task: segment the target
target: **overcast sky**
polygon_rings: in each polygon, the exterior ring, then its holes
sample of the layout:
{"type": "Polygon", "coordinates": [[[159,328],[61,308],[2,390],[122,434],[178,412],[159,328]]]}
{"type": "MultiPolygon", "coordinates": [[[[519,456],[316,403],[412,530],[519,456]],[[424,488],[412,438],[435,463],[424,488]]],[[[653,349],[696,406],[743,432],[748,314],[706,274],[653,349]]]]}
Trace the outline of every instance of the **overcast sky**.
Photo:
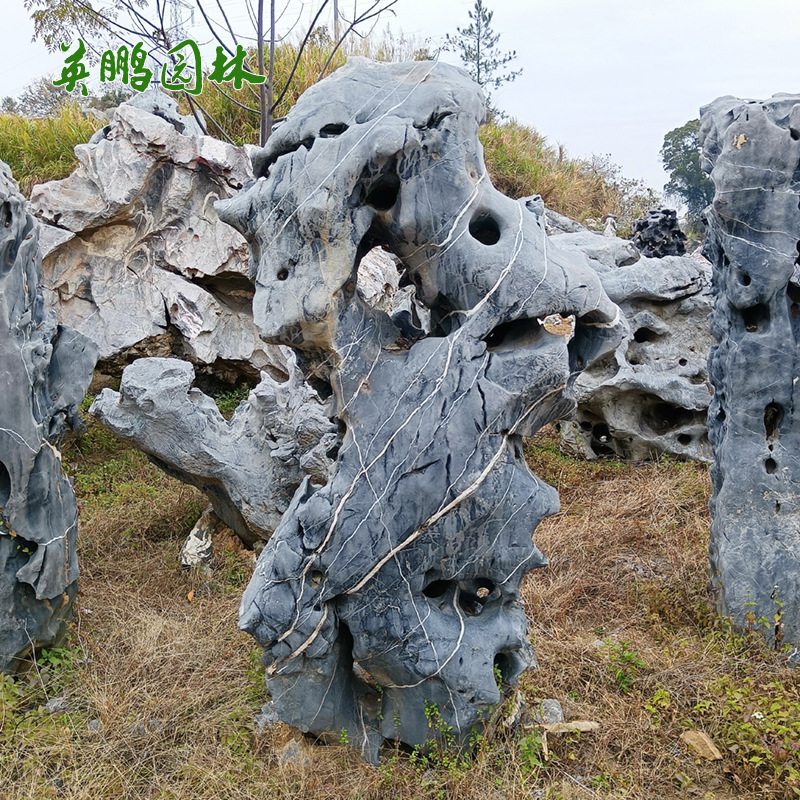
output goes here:
{"type": "MultiPolygon", "coordinates": [[[[493,27],[501,35],[500,50],[516,50],[522,75],[496,95],[497,105],[519,121],[534,126],[554,143],[562,143],[572,155],[607,154],[622,167],[625,177],[640,178],[659,190],[666,179],[658,156],[665,132],[698,115],[700,106],[724,94],[763,99],[777,92],[800,92],[800,0],[565,0],[486,0],[494,12],[493,27]]],[[[17,95],[25,85],[39,75],[49,72],[60,74],[63,56],[50,54],[40,44],[31,44],[32,27],[21,0],[1,0],[4,12],[0,38],[0,97],[17,95]]],[[[467,15],[475,0],[397,0],[395,17],[385,17],[391,27],[435,48],[442,44],[445,34],[469,23],[467,15]]],[[[236,29],[249,25],[244,0],[224,0],[236,29]]],[[[301,4],[294,0],[284,19],[287,23],[301,4]]],[[[339,0],[343,13],[352,10],[352,0],[339,0]]],[[[195,27],[191,32],[199,38],[203,30],[195,27]]],[[[315,3],[307,2],[305,15],[315,3]]]]}

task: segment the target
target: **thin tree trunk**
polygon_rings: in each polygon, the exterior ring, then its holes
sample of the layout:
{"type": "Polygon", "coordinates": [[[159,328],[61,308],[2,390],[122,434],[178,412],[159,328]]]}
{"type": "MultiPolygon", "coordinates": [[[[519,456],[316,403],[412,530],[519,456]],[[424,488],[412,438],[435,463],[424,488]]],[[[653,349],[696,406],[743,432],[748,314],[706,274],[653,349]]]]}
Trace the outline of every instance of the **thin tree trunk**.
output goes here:
{"type": "Polygon", "coordinates": [[[273,95],[274,97],[274,72],[275,50],[275,0],[270,0],[270,46],[269,67],[267,85],[268,103],[266,107],[266,135],[262,147],[271,134],[274,120],[273,95]]]}
{"type": "MultiPolygon", "coordinates": [[[[259,142],[260,146],[264,146],[268,137],[268,118],[271,114],[269,107],[271,103],[271,90],[263,81],[259,86],[259,107],[260,113],[259,142]],[[268,90],[270,94],[270,103],[267,102],[268,90]]],[[[264,76],[264,47],[263,24],[263,14],[264,0],[258,0],[257,19],[257,52],[259,74],[264,76]]],[[[274,42],[273,36],[274,20],[274,0],[270,0],[273,11],[271,29],[271,42],[274,42]]],[[[271,43],[270,56],[270,69],[272,69],[272,64],[274,45],[271,43]]]]}

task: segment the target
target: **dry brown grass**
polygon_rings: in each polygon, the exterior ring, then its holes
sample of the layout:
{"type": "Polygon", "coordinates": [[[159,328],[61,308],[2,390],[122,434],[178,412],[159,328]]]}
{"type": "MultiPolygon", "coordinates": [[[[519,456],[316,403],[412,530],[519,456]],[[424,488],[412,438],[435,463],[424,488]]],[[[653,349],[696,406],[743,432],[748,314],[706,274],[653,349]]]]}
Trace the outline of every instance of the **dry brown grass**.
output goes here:
{"type": "Polygon", "coordinates": [[[67,450],[82,501],[81,557],[82,577],[77,617],[67,648],[43,655],[15,685],[0,683],[4,705],[0,720],[0,796],[5,800],[109,798],[192,800],[203,798],[274,798],[520,800],[527,798],[793,797],[787,775],[745,765],[740,750],[729,750],[734,721],[762,701],[797,692],[797,679],[749,638],[730,635],[708,610],[706,588],[707,477],[703,466],[670,462],[637,466],[608,462],[587,464],[559,456],[552,432],[527,443],[527,454],[535,471],[560,489],[563,511],[541,524],[535,540],[551,560],[549,568],[529,577],[524,587],[540,668],[524,677],[522,690],[530,706],[546,696],[560,699],[569,718],[599,721],[598,732],[548,737],[549,759],[544,758],[540,733],[533,729],[487,736],[474,759],[439,756],[426,761],[389,749],[379,769],[366,765],[349,747],[303,747],[309,766],[279,763],[280,750],[294,735],[281,725],[256,738],[252,718],[266,698],[254,643],[236,629],[237,605],[251,566],[250,555],[226,540],[218,543],[213,574],[180,571],[176,551],[203,504],[199,493],[167,478],[139,455],[125,450],[93,426],[81,449],[67,450]],[[722,763],[702,762],[678,738],[688,728],[706,729],[726,755],[722,763]],[[752,681],[749,710],[737,711],[720,680],[737,685],[752,681]],[[55,696],[67,697],[68,712],[50,716],[41,705],[55,696]]]}

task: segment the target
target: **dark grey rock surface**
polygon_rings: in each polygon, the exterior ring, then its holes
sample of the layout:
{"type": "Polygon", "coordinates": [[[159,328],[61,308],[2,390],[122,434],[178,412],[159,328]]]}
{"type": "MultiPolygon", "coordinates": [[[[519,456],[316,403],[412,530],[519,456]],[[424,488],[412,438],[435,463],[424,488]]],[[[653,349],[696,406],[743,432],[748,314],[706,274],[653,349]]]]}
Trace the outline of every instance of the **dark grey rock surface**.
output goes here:
{"type": "Polygon", "coordinates": [[[547,562],[530,538],[541,517],[558,509],[557,493],[532,475],[522,456],[521,438],[572,409],[571,383],[582,367],[617,344],[625,325],[582,255],[547,240],[542,203],[508,200],[490,185],[477,135],[485,110],[482,93],[461,70],[440,63],[380,64],[354,58],[334,75],[306,92],[254,161],[255,180],[233,199],[216,205],[222,219],[236,226],[249,241],[255,286],[254,319],[265,341],[294,346],[308,380],[329,400],[343,435],[332,477],[322,488],[306,477],[264,550],[240,608],[240,625],[263,644],[274,713],[293,726],[338,740],[342,732],[373,761],[383,738],[418,745],[439,734],[429,724],[430,715],[451,728],[458,743],[483,726],[501,698],[500,686],[513,685],[533,659],[518,588],[526,572],[547,562]],[[359,290],[359,264],[366,252],[382,244],[401,261],[400,287],[410,286],[429,314],[429,331],[398,328],[400,320],[366,302],[359,290]],[[548,328],[542,321],[555,313],[576,323],[548,328]]]}
{"type": "Polygon", "coordinates": [[[0,672],[13,669],[16,658],[34,646],[47,645],[57,638],[64,621],[68,619],[77,588],[78,567],[76,558],[77,508],[72,486],[61,466],[60,442],[66,427],[74,423],[96,360],[96,347],[80,333],[58,325],[54,314],[46,312],[40,284],[39,226],[30,215],[7,166],[0,161],[0,384],[4,396],[0,405],[0,672]]]}
{"type": "Polygon", "coordinates": [[[678,223],[676,210],[666,209],[652,209],[646,215],[634,221],[632,243],[644,256],[652,258],[662,258],[666,256],[681,256],[685,254],[686,235],[681,231],[678,223]]]}
{"type": "Polygon", "coordinates": [[[714,453],[711,539],[710,550],[713,583],[719,610],[739,624],[763,630],[770,645],[800,644],[800,417],[796,416],[800,370],[800,110],[800,95],[779,94],[764,102],[721,97],[701,111],[703,162],[715,185],[715,196],[708,215],[708,250],[712,256],[715,303],[710,323],[719,345],[711,351],[709,370],[715,393],[709,412],[709,433],[714,453]]]}
{"type": "MultiPolygon", "coordinates": [[[[707,369],[708,354],[713,341],[709,326],[711,306],[711,265],[701,256],[683,257],[671,256],[657,259],[643,257],[632,264],[606,269],[594,258],[588,257],[609,297],[620,306],[630,328],[614,352],[594,362],[576,378],[574,391],[578,406],[573,419],[559,422],[563,450],[591,459],[601,456],[616,456],[636,461],[651,459],[663,454],[706,461],[712,458],[706,427],[706,415],[712,392],[707,369]]],[[[589,233],[602,242],[610,239],[589,233]]],[[[590,242],[587,254],[595,252],[590,242]]]]}
{"type": "Polygon", "coordinates": [[[118,392],[105,388],[91,406],[90,413],[121,438],[134,444],[169,474],[204,491],[217,515],[248,544],[268,538],[277,526],[296,489],[307,476],[318,484],[328,481],[333,462],[326,453],[337,445],[337,431],[317,396],[290,360],[287,364],[291,377],[282,383],[263,373],[261,381],[227,421],[211,398],[192,386],[196,374],[192,365],[179,359],[141,358],[125,369],[118,392]]]}

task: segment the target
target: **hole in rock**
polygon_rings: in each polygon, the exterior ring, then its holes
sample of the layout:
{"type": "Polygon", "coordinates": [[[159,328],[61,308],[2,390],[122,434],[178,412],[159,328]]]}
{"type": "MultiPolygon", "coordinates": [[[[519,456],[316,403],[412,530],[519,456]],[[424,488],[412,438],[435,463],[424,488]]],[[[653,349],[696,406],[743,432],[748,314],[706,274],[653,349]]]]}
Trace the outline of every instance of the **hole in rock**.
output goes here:
{"type": "Polygon", "coordinates": [[[590,445],[594,453],[599,456],[616,456],[616,451],[610,446],[613,439],[607,424],[603,423],[596,423],[592,429],[592,436],[590,445]]]}
{"type": "Polygon", "coordinates": [[[10,206],[8,203],[4,203],[2,207],[2,218],[3,226],[6,228],[10,227],[12,219],[12,214],[10,206]]]}
{"type": "Polygon", "coordinates": [[[677,438],[680,445],[687,446],[692,442],[692,437],[688,434],[679,434],[677,438]]]}
{"type": "Polygon", "coordinates": [[[651,329],[643,327],[636,330],[634,334],[634,341],[639,343],[650,342],[654,342],[661,338],[659,334],[651,329]]]}
{"type": "Polygon", "coordinates": [[[302,140],[293,142],[288,142],[278,151],[271,153],[268,158],[264,153],[254,156],[252,161],[253,165],[253,173],[255,178],[267,177],[271,166],[281,157],[304,148],[311,150],[315,141],[313,135],[302,140]]]}
{"type": "Polygon", "coordinates": [[[664,434],[679,428],[685,427],[694,422],[694,415],[690,410],[664,402],[655,402],[644,407],[641,416],[642,424],[657,434],[664,434]]]}
{"type": "Polygon", "coordinates": [[[800,131],[797,130],[793,128],[789,128],[790,136],[794,141],[800,140],[800,131]]]}
{"type": "Polygon", "coordinates": [[[341,134],[348,130],[348,126],[344,123],[330,123],[325,125],[319,130],[319,138],[331,138],[341,134]]]}
{"type": "Polygon", "coordinates": [[[772,474],[776,472],[777,466],[777,462],[772,458],[767,458],[764,463],[765,469],[768,474],[772,474]]]}
{"type": "Polygon", "coordinates": [[[522,318],[501,324],[490,331],[484,338],[488,351],[506,351],[532,345],[543,328],[537,319],[529,318],[522,318]]]}
{"type": "Polygon", "coordinates": [[[362,204],[370,206],[380,211],[385,211],[390,209],[396,204],[398,197],[401,184],[399,177],[393,170],[385,173],[374,183],[370,187],[363,198],[362,204]]]}
{"type": "Polygon", "coordinates": [[[751,277],[746,273],[740,272],[738,276],[739,283],[744,286],[749,286],[752,281],[751,277]]]}
{"type": "Polygon", "coordinates": [[[459,606],[464,613],[469,616],[476,616],[480,614],[483,609],[483,599],[477,594],[467,590],[460,589],[458,597],[459,606]]]}
{"type": "Polygon", "coordinates": [[[723,268],[726,268],[730,266],[730,261],[727,256],[723,251],[722,253],[722,264],[723,268]]]}
{"type": "Polygon", "coordinates": [[[798,255],[795,261],[795,265],[800,265],[800,241],[799,239],[796,245],[796,249],[798,253],[798,255]]]}
{"type": "Polygon", "coordinates": [[[767,304],[758,304],[741,311],[742,318],[746,332],[754,333],[763,330],[767,325],[769,321],[769,310],[767,304]]]}
{"type": "Polygon", "coordinates": [[[495,655],[493,666],[495,674],[496,676],[499,672],[500,679],[503,684],[508,684],[513,676],[513,670],[512,661],[508,654],[500,652],[495,655]]]}
{"type": "Polygon", "coordinates": [[[612,437],[608,425],[604,423],[598,423],[593,426],[592,431],[593,437],[599,442],[604,444],[611,441],[612,437]]]}
{"type": "Polygon", "coordinates": [[[694,385],[700,385],[706,383],[707,379],[704,372],[700,372],[690,377],[689,382],[694,385]]]}
{"type": "Polygon", "coordinates": [[[683,358],[680,358],[678,362],[680,366],[686,366],[688,362],[687,363],[687,359],[683,358]]]}
{"type": "Polygon", "coordinates": [[[309,375],[306,379],[309,384],[317,393],[323,401],[331,397],[333,393],[332,385],[325,379],[315,375],[309,375]]]}
{"type": "Polygon", "coordinates": [[[435,579],[425,586],[422,591],[424,596],[431,598],[438,598],[442,596],[447,592],[451,585],[451,582],[443,579],[435,579]]]}
{"type": "Polygon", "coordinates": [[[779,426],[783,417],[783,407],[778,403],[773,401],[766,406],[764,414],[764,423],[767,439],[777,436],[779,426]]]}
{"type": "Polygon", "coordinates": [[[6,506],[11,495],[11,481],[10,474],[5,464],[0,460],[0,506],[4,507],[6,506]]]}
{"type": "Polygon", "coordinates": [[[800,286],[791,282],[787,286],[787,293],[790,303],[790,314],[793,320],[797,320],[800,315],[800,286]]]}
{"type": "Polygon", "coordinates": [[[587,431],[587,432],[592,430],[592,423],[587,420],[584,420],[580,422],[580,426],[582,430],[587,431]]]}
{"type": "Polygon", "coordinates": [[[288,278],[289,274],[288,269],[282,267],[277,274],[277,279],[280,281],[284,281],[288,278]]]}
{"type": "Polygon", "coordinates": [[[312,570],[309,575],[311,586],[315,589],[319,588],[322,583],[324,579],[324,573],[320,570],[312,570]]]}
{"type": "Polygon", "coordinates": [[[781,503],[776,501],[775,506],[775,513],[777,513],[780,511],[781,507],[781,503]]]}
{"type": "Polygon", "coordinates": [[[438,128],[443,120],[452,115],[452,111],[434,111],[428,119],[423,127],[429,129],[434,128],[438,128]]]}
{"type": "Polygon", "coordinates": [[[469,232],[473,238],[485,245],[494,245],[499,241],[501,233],[499,224],[495,218],[490,214],[486,212],[481,212],[472,219],[469,225],[469,232]]]}
{"type": "Polygon", "coordinates": [[[724,409],[720,409],[717,414],[717,419],[721,422],[723,422],[726,418],[726,413],[724,409]]]}

